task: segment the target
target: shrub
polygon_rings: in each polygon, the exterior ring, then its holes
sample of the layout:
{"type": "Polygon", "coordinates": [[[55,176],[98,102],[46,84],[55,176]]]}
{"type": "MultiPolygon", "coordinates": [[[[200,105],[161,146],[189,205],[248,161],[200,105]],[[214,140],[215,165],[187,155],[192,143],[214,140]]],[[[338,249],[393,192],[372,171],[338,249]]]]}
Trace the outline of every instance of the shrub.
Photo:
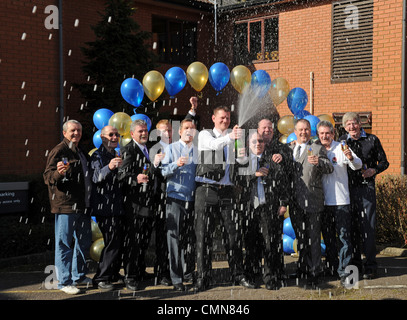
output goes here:
{"type": "Polygon", "coordinates": [[[395,175],[385,175],[382,179],[378,179],[376,183],[377,209],[377,230],[376,240],[378,243],[394,245],[400,247],[407,244],[407,176],[395,175]]]}

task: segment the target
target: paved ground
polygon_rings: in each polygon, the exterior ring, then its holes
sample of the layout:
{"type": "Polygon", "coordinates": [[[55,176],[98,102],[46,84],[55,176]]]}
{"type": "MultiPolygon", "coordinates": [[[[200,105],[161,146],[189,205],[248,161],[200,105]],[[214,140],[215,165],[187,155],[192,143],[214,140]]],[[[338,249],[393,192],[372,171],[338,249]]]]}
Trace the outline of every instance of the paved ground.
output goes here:
{"type": "MultiPolygon", "coordinates": [[[[359,287],[348,290],[341,287],[338,280],[331,277],[325,277],[318,288],[313,290],[306,288],[305,280],[299,279],[288,280],[287,286],[277,291],[268,291],[261,282],[259,289],[248,289],[238,286],[234,286],[228,281],[229,277],[227,263],[223,261],[213,263],[215,283],[206,291],[197,293],[193,291],[192,284],[187,284],[187,291],[182,293],[174,292],[172,288],[154,284],[154,279],[143,281],[141,290],[134,293],[130,292],[121,285],[117,284],[115,290],[110,292],[104,292],[92,287],[81,286],[82,293],[75,296],[68,295],[58,290],[46,289],[52,275],[49,271],[45,272],[45,266],[40,265],[32,270],[25,270],[21,267],[0,270],[0,300],[132,300],[138,300],[142,301],[153,300],[169,301],[220,300],[232,301],[251,300],[357,300],[373,300],[392,299],[407,300],[407,257],[392,257],[378,254],[377,258],[379,266],[377,279],[361,280],[357,283],[359,287]]],[[[286,269],[288,273],[294,271],[296,258],[289,256],[285,256],[286,269]]],[[[152,273],[152,269],[148,267],[147,272],[152,273]]]]}

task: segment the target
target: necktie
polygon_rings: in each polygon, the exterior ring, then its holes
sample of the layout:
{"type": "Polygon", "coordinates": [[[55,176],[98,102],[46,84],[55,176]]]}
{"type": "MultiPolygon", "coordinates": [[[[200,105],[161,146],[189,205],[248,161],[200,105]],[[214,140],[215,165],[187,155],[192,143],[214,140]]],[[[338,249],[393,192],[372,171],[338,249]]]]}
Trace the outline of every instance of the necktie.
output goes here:
{"type": "Polygon", "coordinates": [[[148,161],[149,159],[149,157],[148,152],[146,147],[144,145],[143,152],[144,154],[147,159],[148,161]]]}
{"type": "Polygon", "coordinates": [[[300,158],[301,152],[301,145],[299,145],[296,152],[295,159],[296,160],[298,160],[300,158]]]}

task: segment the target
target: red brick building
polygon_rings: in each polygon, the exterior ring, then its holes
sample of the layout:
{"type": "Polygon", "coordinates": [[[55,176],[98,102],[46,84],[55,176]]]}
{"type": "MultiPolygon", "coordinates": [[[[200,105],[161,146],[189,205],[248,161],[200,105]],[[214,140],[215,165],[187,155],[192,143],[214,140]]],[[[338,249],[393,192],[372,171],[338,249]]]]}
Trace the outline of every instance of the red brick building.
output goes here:
{"type": "MultiPolygon", "coordinates": [[[[0,18],[2,22],[0,29],[0,123],[1,127],[0,136],[0,175],[16,175],[21,176],[43,172],[48,152],[61,140],[61,123],[68,119],[80,119],[78,112],[86,102],[73,87],[74,83],[86,81],[81,69],[83,58],[80,48],[96,37],[90,27],[96,25],[104,11],[105,1],[101,0],[73,1],[64,1],[61,9],[57,0],[47,0],[25,1],[8,0],[0,2],[0,18]],[[59,49],[60,43],[59,31],[62,30],[62,44],[61,56],[59,49]],[[60,60],[64,68],[60,78],[60,60]],[[57,28],[58,22],[62,22],[62,29],[57,28]],[[62,14],[62,21],[58,21],[58,14],[62,14]],[[64,110],[61,116],[61,104],[64,110]]],[[[163,49],[156,45],[159,36],[168,38],[168,42],[161,45],[180,47],[184,46],[178,42],[180,31],[191,30],[193,55],[188,60],[171,57],[162,57],[160,70],[163,74],[174,65],[181,66],[185,71],[188,66],[186,62],[201,61],[207,64],[207,53],[202,49],[210,44],[212,14],[208,14],[213,6],[205,2],[140,0],[134,2],[135,13],[134,18],[144,31],[154,32],[150,43],[156,52],[163,49]]],[[[173,108],[177,107],[179,114],[188,112],[189,106],[188,100],[193,91],[187,85],[176,101],[168,102],[160,111],[167,114],[173,113],[173,108]]],[[[163,93],[163,98],[168,99],[168,94],[163,93]]]]}
{"type": "MultiPolygon", "coordinates": [[[[405,133],[402,129],[406,118],[403,112],[402,98],[407,88],[402,83],[402,78],[406,71],[403,61],[406,55],[402,45],[406,35],[403,24],[403,0],[329,1],[246,1],[224,0],[220,8],[219,31],[220,40],[226,56],[230,57],[229,63],[238,63],[226,52],[238,52],[240,46],[246,43],[249,51],[254,48],[249,54],[248,62],[253,62],[254,68],[268,71],[272,80],[281,76],[289,82],[290,88],[301,87],[308,93],[309,101],[305,109],[316,115],[332,114],[339,125],[343,113],[350,111],[359,112],[363,117],[366,129],[379,137],[387,154],[390,166],[386,173],[404,174],[405,148],[405,133]],[[246,35],[236,48],[232,40],[242,33],[246,35]],[[270,44],[270,39],[274,40],[274,49],[270,44]],[[268,51],[273,51],[274,55],[266,55],[268,51]],[[270,38],[270,32],[277,36],[270,38]],[[258,38],[259,29],[262,35],[258,38]]],[[[277,107],[281,116],[291,114],[285,101],[277,107]]]]}
{"type": "MultiPolygon", "coordinates": [[[[185,71],[191,61],[202,61],[208,68],[215,62],[223,62],[231,69],[238,64],[251,64],[251,68],[267,70],[272,80],[283,76],[289,83],[291,88],[300,87],[307,91],[309,99],[306,109],[314,114],[333,114],[339,123],[342,114],[348,111],[360,112],[366,122],[366,128],[380,137],[391,166],[385,173],[404,173],[405,132],[402,128],[405,121],[402,104],[405,89],[402,85],[404,52],[403,47],[403,0],[326,1],[262,1],[216,0],[216,26],[213,1],[174,0],[170,1],[141,0],[134,2],[136,20],[142,29],[153,33],[151,45],[160,57],[162,75],[172,66],[181,66],[185,71]],[[349,49],[346,44],[360,44],[349,49]]],[[[79,48],[95,37],[90,27],[98,22],[98,12],[103,12],[104,0],[64,1],[62,11],[63,50],[63,77],[60,79],[59,29],[48,29],[46,25],[56,23],[51,19],[60,1],[52,0],[20,1],[8,0],[0,2],[0,15],[2,23],[0,27],[0,125],[0,176],[10,174],[23,175],[42,172],[45,166],[47,152],[60,141],[61,105],[63,101],[64,113],[61,120],[77,118],[78,112],[86,102],[73,87],[73,83],[83,81],[81,66],[83,58],[79,48]],[[61,80],[63,88],[61,97],[61,80]]],[[[239,95],[229,83],[218,96],[208,82],[202,93],[198,114],[204,127],[210,127],[210,107],[220,104],[235,104],[239,95]]],[[[171,105],[165,92],[166,105],[159,110],[163,115],[171,115],[175,106],[179,115],[188,112],[188,97],[196,92],[187,84],[171,105]]],[[[277,107],[281,116],[290,113],[285,101],[277,107]]]]}

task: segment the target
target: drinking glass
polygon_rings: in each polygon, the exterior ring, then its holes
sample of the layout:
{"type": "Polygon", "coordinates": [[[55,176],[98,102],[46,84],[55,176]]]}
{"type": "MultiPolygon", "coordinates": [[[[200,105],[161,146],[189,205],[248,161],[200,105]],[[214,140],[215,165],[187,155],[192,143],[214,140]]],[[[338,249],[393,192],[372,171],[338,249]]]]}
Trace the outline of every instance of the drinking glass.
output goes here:
{"type": "MultiPolygon", "coordinates": [[[[364,173],[367,169],[367,165],[365,164],[363,164],[362,167],[361,171],[363,176],[364,173]]],[[[363,181],[362,184],[368,184],[368,183],[365,178],[366,177],[363,177],[363,181]]]]}
{"type": "MultiPolygon", "coordinates": [[[[268,184],[267,183],[264,176],[262,176],[261,179],[260,183],[266,185],[264,184],[268,184]]],[[[266,162],[261,166],[266,168],[268,169],[270,168],[270,164],[266,162]]]]}
{"type": "Polygon", "coordinates": [[[65,174],[62,180],[62,182],[65,182],[70,180],[66,178],[66,174],[69,166],[69,162],[67,157],[62,157],[62,161],[65,167],[65,174]]]}

